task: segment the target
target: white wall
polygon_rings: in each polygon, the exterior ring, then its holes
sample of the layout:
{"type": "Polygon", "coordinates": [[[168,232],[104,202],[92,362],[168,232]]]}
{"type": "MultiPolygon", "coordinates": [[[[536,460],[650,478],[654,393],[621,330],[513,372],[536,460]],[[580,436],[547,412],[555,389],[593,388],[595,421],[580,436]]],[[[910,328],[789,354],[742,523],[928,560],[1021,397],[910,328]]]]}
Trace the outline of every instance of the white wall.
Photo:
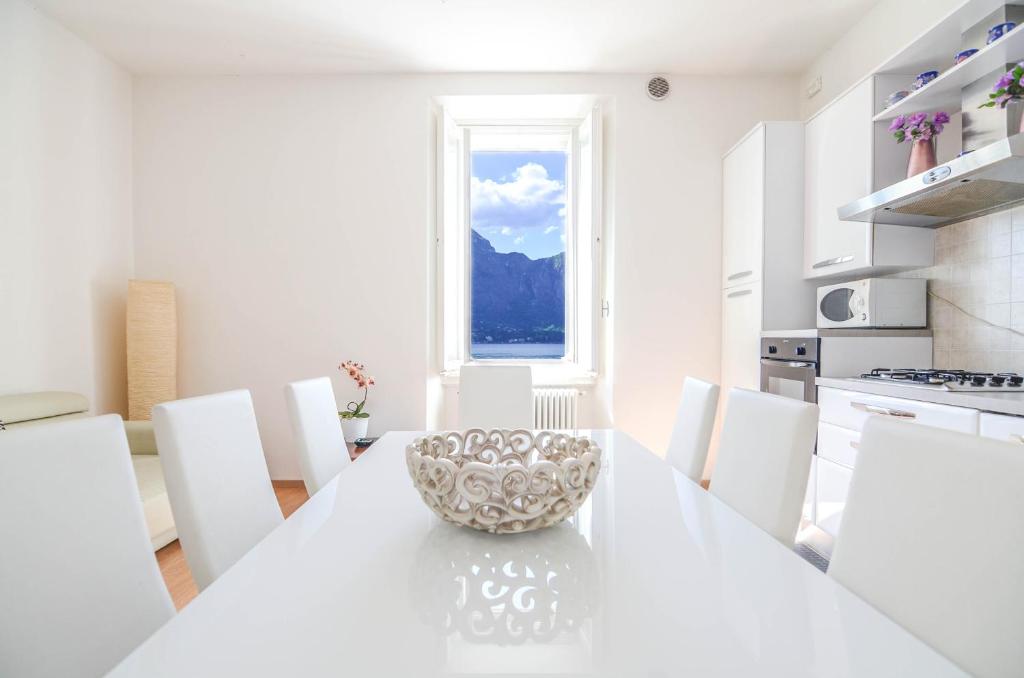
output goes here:
{"type": "Polygon", "coordinates": [[[797,115],[796,79],[760,77],[744,83],[742,102],[735,99],[735,84],[718,78],[673,76],[673,96],[658,104],[645,97],[643,76],[552,76],[140,77],[135,84],[135,234],[137,275],[174,281],[179,288],[182,396],[245,386],[253,391],[272,474],[278,478],[298,477],[281,389],[287,380],[332,373],[340,400],[355,393],[333,370],[338,361],[351,358],[365,362],[380,384],[371,397],[372,433],[425,425],[430,358],[428,281],[432,154],[431,97],[448,94],[586,93],[614,97],[614,151],[609,172],[615,179],[609,217],[614,226],[614,295],[611,319],[615,352],[611,396],[616,425],[658,449],[667,441],[678,391],[686,373],[716,380],[719,371],[720,159],[724,151],[759,119],[791,119],[797,115]]]}
{"type": "MultiPolygon", "coordinates": [[[[963,4],[966,0],[882,0],[859,21],[831,48],[820,56],[805,72],[801,78],[800,107],[801,118],[806,119],[868,74],[915,39],[941,18],[963,4]],[[822,78],[822,90],[809,100],[806,96],[806,88],[819,74],[822,78]]],[[[954,49],[949,56],[951,65],[954,49]]]]}
{"type": "Polygon", "coordinates": [[[125,411],[124,297],[128,279],[132,274],[131,208],[132,82],[125,72],[23,0],[1,0],[0,9],[0,311],[0,394],[37,390],[72,390],[88,395],[96,412],[125,411]]]}

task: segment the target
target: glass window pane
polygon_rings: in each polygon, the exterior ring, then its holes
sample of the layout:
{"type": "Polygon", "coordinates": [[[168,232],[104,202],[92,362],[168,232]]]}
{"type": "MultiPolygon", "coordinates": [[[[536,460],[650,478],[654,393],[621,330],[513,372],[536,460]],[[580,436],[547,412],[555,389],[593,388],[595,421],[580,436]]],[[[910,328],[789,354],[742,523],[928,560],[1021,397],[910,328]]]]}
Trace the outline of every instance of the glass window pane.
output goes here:
{"type": "Polygon", "coordinates": [[[561,359],[565,354],[565,218],[567,153],[563,151],[475,151],[471,152],[471,183],[470,200],[471,222],[471,356],[476,359],[561,359]]]}

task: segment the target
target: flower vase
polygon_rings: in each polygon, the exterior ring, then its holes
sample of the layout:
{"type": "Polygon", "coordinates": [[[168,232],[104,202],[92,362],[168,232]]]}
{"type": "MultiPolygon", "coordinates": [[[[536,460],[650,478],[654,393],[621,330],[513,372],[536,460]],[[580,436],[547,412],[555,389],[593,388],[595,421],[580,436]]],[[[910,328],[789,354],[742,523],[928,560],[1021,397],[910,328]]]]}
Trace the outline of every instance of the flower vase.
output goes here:
{"type": "Polygon", "coordinates": [[[362,417],[360,418],[340,418],[344,439],[346,443],[353,443],[359,438],[365,438],[368,430],[369,417],[362,417]]]}
{"type": "Polygon", "coordinates": [[[915,140],[912,145],[910,153],[907,175],[907,179],[927,171],[937,166],[937,161],[936,156],[934,139],[926,140],[915,140]]]}

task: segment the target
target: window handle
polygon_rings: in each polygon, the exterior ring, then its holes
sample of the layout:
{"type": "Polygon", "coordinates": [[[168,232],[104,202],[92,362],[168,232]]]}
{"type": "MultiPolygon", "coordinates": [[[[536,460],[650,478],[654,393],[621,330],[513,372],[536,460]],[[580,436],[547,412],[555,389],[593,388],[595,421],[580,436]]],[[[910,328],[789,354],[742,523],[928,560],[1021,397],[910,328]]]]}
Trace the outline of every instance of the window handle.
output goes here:
{"type": "Polygon", "coordinates": [[[748,289],[745,290],[741,290],[730,293],[726,296],[729,298],[744,296],[752,293],[752,290],[748,289]]]}
{"type": "Polygon", "coordinates": [[[813,269],[823,268],[843,263],[847,263],[854,260],[853,255],[846,255],[823,260],[812,264],[813,269]]]}
{"type": "Polygon", "coordinates": [[[605,318],[610,316],[610,302],[607,300],[602,300],[601,311],[601,317],[605,318]]]}
{"type": "Polygon", "coordinates": [[[748,270],[732,274],[727,277],[727,280],[734,280],[748,276],[754,272],[752,270],[748,270]]]}
{"type": "Polygon", "coordinates": [[[918,416],[913,412],[885,407],[857,401],[850,402],[851,407],[858,410],[874,414],[878,414],[903,419],[914,419],[918,416]]]}

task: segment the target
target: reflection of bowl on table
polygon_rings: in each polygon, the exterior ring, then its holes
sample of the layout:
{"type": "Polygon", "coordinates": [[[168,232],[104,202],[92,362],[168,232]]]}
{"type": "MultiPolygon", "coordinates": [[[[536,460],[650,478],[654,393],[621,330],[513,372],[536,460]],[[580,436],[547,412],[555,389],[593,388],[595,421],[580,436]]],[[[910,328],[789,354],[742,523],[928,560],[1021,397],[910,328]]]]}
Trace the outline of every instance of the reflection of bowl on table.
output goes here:
{"type": "Polygon", "coordinates": [[[575,512],[588,497],[596,482],[601,462],[601,450],[592,440],[568,435],[564,433],[471,429],[463,433],[453,432],[428,435],[417,439],[405,449],[409,473],[424,502],[444,520],[484,531],[499,533],[517,533],[554,525],[575,512]]]}
{"type": "Polygon", "coordinates": [[[542,643],[554,640],[564,633],[574,633],[594,616],[598,601],[597,571],[589,545],[582,535],[566,525],[543,531],[501,537],[462,530],[441,523],[431,531],[419,550],[411,579],[411,592],[420,617],[427,625],[447,635],[458,633],[465,640],[475,644],[520,645],[529,641],[542,643]]]}

